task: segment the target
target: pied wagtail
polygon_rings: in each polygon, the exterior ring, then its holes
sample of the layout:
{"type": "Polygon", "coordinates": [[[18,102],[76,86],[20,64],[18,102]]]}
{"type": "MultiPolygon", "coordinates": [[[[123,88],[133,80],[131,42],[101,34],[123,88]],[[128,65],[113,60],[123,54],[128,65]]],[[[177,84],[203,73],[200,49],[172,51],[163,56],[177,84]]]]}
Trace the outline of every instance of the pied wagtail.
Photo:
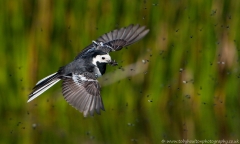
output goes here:
{"type": "Polygon", "coordinates": [[[109,52],[118,51],[125,47],[134,43],[143,38],[149,31],[149,29],[145,29],[145,26],[133,25],[127,26],[129,27],[114,30],[101,36],[95,41],[80,52],[73,61],[66,65],[60,68],[57,72],[50,75],[44,78],[38,82],[29,95],[28,103],[40,95],[55,84],[61,80],[63,81],[62,86],[62,91],[64,98],[68,103],[81,112],[83,112],[84,116],[87,116],[88,114],[93,115],[95,110],[100,115],[100,109],[104,110],[104,107],[100,93],[100,86],[98,82],[97,78],[103,75],[106,69],[106,65],[109,64],[114,66],[118,64],[110,58],[109,52]]]}

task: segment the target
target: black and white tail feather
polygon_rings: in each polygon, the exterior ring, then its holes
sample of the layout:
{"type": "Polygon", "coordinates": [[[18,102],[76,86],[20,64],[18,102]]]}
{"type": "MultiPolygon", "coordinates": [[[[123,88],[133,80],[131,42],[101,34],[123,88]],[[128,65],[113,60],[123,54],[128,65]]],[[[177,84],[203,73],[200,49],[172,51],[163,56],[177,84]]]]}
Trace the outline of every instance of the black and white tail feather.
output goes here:
{"type": "Polygon", "coordinates": [[[61,80],[61,79],[58,78],[59,76],[57,72],[55,73],[50,75],[37,82],[36,86],[33,89],[32,93],[29,94],[29,98],[27,102],[30,102],[31,101],[40,95],[51,87],[55,84],[61,80]]]}
{"type": "Polygon", "coordinates": [[[80,52],[76,57],[74,61],[69,64],[65,66],[60,68],[59,71],[48,76],[39,81],[33,89],[33,91],[29,95],[28,103],[40,95],[55,84],[61,80],[63,80],[62,87],[62,92],[65,100],[71,105],[81,112],[83,112],[84,116],[87,116],[88,114],[93,115],[95,110],[100,115],[100,110],[104,110],[104,107],[100,93],[100,86],[97,80],[97,77],[100,76],[105,73],[106,64],[116,64],[115,61],[111,61],[111,58],[108,53],[114,51],[120,50],[124,47],[134,43],[143,38],[149,31],[148,29],[145,29],[145,26],[134,25],[130,25],[130,26],[116,30],[114,30],[101,36],[95,41],[80,52]],[[97,58],[96,55],[100,55],[101,60],[95,59],[93,64],[93,57],[97,58]],[[92,63],[88,63],[90,59],[92,59],[92,63]],[[101,74],[99,75],[99,70],[101,74]]]}

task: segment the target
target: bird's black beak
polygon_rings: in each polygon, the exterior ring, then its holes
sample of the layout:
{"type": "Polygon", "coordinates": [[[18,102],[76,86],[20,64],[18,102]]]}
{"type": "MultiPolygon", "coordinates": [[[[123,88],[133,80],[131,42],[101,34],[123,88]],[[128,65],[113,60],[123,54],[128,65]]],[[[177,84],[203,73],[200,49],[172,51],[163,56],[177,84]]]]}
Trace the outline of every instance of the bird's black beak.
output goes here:
{"type": "Polygon", "coordinates": [[[109,62],[109,65],[113,66],[117,66],[119,64],[114,60],[113,60],[109,62]]]}

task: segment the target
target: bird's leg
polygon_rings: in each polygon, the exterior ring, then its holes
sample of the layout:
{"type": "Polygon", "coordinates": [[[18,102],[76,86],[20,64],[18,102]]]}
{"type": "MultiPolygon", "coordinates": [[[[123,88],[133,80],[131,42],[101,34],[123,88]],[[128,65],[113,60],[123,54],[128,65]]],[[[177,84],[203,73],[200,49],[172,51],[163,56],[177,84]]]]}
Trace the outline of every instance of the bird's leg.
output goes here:
{"type": "Polygon", "coordinates": [[[109,65],[113,66],[117,66],[118,64],[115,60],[111,60],[113,61],[109,62],[109,65]]]}

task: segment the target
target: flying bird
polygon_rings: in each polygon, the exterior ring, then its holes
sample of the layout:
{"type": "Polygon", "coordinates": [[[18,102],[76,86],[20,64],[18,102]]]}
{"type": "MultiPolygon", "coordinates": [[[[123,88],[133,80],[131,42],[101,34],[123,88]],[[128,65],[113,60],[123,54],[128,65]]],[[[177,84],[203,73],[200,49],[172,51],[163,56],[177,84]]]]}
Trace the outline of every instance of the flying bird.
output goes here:
{"type": "Polygon", "coordinates": [[[102,76],[105,73],[107,64],[114,66],[118,64],[116,61],[111,59],[109,53],[112,52],[121,50],[122,48],[130,45],[138,41],[144,37],[149,31],[149,29],[146,29],[145,26],[135,25],[130,25],[130,26],[119,29],[114,30],[101,36],[84,49],[77,55],[73,61],[66,65],[62,67],[60,67],[58,71],[48,76],[37,82],[31,93],[29,95],[28,103],[40,95],[55,84],[61,80],[62,80],[62,92],[65,100],[71,105],[78,110],[83,113],[85,117],[90,114],[90,115],[94,115],[94,111],[100,115],[100,110],[105,110],[102,99],[100,93],[100,86],[97,78],[102,76]]]}

